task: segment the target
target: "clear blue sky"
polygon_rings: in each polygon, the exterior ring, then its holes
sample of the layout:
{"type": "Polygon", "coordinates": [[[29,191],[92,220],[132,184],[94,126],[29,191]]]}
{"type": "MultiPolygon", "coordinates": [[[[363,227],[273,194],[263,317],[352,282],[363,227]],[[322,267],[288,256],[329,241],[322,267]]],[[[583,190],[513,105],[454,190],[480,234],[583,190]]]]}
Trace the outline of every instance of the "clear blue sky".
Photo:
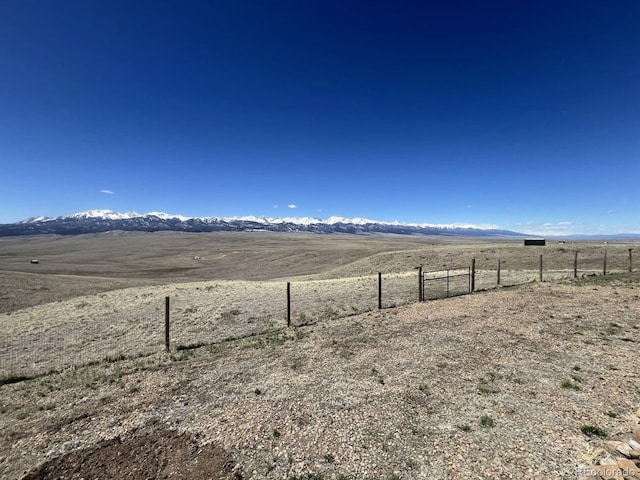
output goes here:
{"type": "Polygon", "coordinates": [[[0,12],[0,224],[40,215],[54,216],[92,209],[159,211],[194,216],[341,216],[423,223],[471,223],[539,233],[595,233],[640,232],[640,1],[512,1],[280,1],[2,0],[0,12]]]}

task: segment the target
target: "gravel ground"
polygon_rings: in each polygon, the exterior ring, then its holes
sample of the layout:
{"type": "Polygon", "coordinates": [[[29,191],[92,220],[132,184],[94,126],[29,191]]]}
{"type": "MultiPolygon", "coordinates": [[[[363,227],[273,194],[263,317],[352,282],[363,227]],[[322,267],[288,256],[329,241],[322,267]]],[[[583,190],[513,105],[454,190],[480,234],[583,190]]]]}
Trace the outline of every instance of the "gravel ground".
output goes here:
{"type": "MultiPolygon", "coordinates": [[[[125,443],[138,438],[140,431],[169,431],[197,438],[200,446],[211,445],[233,461],[235,478],[271,479],[328,478],[414,479],[575,478],[574,468],[592,462],[603,440],[582,434],[583,425],[598,426],[611,437],[631,430],[640,401],[640,379],[636,373],[640,322],[640,292],[636,278],[621,282],[612,279],[565,284],[540,283],[367,313],[201,348],[79,368],[0,387],[0,479],[18,478],[47,461],[66,458],[77,467],[82,457],[77,452],[116,438],[125,443]]],[[[87,478],[100,478],[100,469],[80,472],[87,478]]]]}

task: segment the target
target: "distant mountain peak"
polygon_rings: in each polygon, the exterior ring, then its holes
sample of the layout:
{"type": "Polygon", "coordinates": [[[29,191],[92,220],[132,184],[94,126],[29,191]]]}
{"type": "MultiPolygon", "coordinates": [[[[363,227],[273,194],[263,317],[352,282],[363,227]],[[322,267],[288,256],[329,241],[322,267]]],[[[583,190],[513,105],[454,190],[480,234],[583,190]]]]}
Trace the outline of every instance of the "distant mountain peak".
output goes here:
{"type": "MultiPolygon", "coordinates": [[[[88,210],[90,211],[81,212],[69,215],[70,218],[89,219],[117,220],[133,218],[140,216],[137,212],[132,211],[125,213],[120,213],[110,210],[88,210]]],[[[56,217],[59,218],[65,218],[63,217],[56,217]]]]}
{"type": "Polygon", "coordinates": [[[487,236],[522,236],[521,234],[496,228],[454,224],[441,225],[375,221],[363,218],[348,218],[333,216],[325,220],[313,217],[287,217],[277,218],[254,216],[230,217],[190,217],[157,212],[142,214],[132,211],[125,213],[120,213],[110,210],[90,210],[69,215],[57,217],[33,217],[14,224],[0,225],[0,236],[19,235],[100,233],[113,230],[154,232],[159,231],[209,232],[220,231],[253,231],[294,232],[368,234],[377,233],[434,235],[487,236]]]}

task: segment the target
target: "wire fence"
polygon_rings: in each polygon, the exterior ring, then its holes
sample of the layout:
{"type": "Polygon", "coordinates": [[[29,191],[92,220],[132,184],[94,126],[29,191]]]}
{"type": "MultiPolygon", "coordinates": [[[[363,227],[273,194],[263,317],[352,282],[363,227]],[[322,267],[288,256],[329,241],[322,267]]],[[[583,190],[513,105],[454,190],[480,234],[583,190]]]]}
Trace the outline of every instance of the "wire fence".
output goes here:
{"type": "Polygon", "coordinates": [[[423,272],[422,277],[422,295],[420,300],[432,300],[467,294],[471,293],[474,286],[472,271],[473,267],[458,267],[450,269],[423,272]]]}
{"type": "Polygon", "coordinates": [[[390,308],[426,300],[463,294],[478,290],[517,285],[535,281],[555,281],[561,279],[625,272],[633,270],[631,252],[603,253],[602,257],[580,257],[580,252],[565,251],[561,248],[544,255],[523,255],[506,259],[487,256],[472,259],[469,267],[424,272],[421,265],[413,271],[334,279],[291,282],[260,282],[216,281],[163,287],[143,295],[132,294],[114,305],[105,300],[99,309],[85,297],[83,302],[67,301],[0,315],[0,385],[69,368],[110,360],[140,357],[166,350],[172,351],[277,331],[289,327],[298,327],[384,308],[390,308]]]}
{"type": "Polygon", "coordinates": [[[95,363],[107,360],[111,361],[148,355],[159,351],[164,344],[158,334],[164,323],[164,318],[156,309],[126,311],[112,316],[96,316],[82,321],[65,324],[54,324],[46,318],[39,318],[37,325],[30,326],[26,332],[4,332],[0,340],[0,382],[14,381],[62,370],[67,368],[95,363]]]}

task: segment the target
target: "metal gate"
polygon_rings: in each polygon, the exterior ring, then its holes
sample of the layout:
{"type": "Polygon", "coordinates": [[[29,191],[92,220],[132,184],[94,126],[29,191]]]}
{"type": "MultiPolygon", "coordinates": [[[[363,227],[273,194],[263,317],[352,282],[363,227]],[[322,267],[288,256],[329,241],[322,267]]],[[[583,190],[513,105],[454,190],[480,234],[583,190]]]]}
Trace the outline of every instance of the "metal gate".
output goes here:
{"type": "Polygon", "coordinates": [[[430,300],[468,294],[471,293],[472,288],[471,281],[471,267],[461,267],[443,270],[431,271],[427,271],[423,272],[422,283],[422,298],[425,300],[430,300]]]}

